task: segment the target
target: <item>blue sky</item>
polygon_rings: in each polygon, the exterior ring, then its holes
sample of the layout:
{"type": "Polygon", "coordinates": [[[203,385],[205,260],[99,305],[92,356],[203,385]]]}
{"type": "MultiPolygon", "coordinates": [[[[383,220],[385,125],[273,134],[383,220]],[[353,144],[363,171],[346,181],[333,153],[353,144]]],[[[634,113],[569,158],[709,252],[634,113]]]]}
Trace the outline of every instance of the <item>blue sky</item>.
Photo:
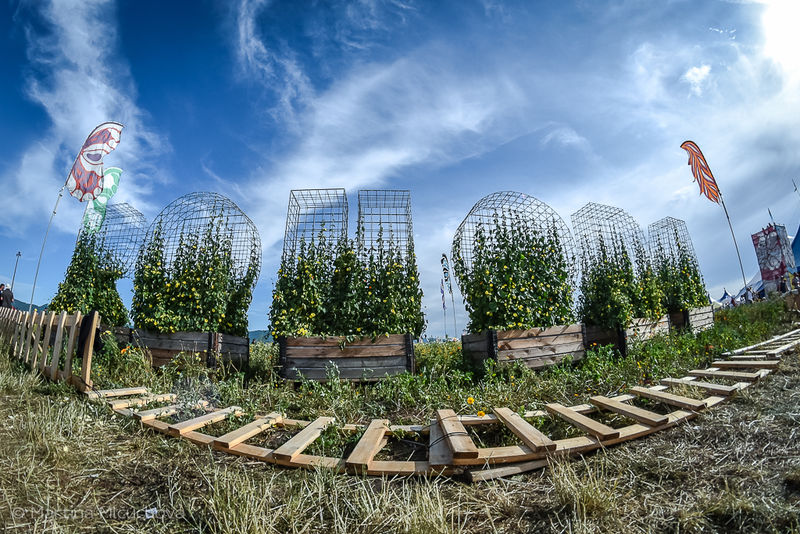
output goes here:
{"type": "MultiPolygon", "coordinates": [[[[416,2],[409,1],[291,2],[248,0],[222,2],[7,1],[0,6],[0,139],[0,181],[5,199],[0,210],[0,281],[10,281],[17,249],[23,252],[14,293],[28,301],[42,236],[57,193],[82,142],[95,125],[109,119],[126,124],[120,147],[105,160],[125,170],[116,200],[129,202],[151,219],[172,200],[192,191],[215,191],[230,197],[257,223],[264,246],[263,267],[250,312],[251,329],[265,328],[283,235],[290,188],[345,187],[354,201],[359,188],[411,189],[416,243],[431,335],[442,335],[439,256],[449,249],[455,229],[474,203],[495,190],[514,190],[532,195],[553,207],[565,219],[589,200],[628,210],[643,226],[668,215],[686,220],[711,294],[742,284],[723,210],[699,196],[680,143],[691,138],[703,149],[729,207],[748,276],[758,269],[749,236],[768,223],[767,209],[794,234],[800,218],[800,198],[792,191],[791,178],[800,179],[800,3],[790,1],[642,1],[416,2]]],[[[68,263],[84,206],[65,196],[56,215],[36,293],[37,304],[51,299],[68,263]]],[[[460,295],[456,295],[459,330],[466,323],[460,295]]],[[[130,303],[130,281],[120,282],[120,293],[130,303]]]]}

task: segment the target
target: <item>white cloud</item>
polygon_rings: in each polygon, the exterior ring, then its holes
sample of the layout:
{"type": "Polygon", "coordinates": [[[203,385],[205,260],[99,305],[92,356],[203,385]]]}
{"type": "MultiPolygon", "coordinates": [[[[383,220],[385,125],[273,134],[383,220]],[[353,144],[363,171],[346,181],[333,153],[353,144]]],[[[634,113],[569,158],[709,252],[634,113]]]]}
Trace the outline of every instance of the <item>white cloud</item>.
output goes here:
{"type": "MultiPolygon", "coordinates": [[[[152,208],[145,198],[156,172],[151,159],[169,149],[167,142],[145,126],[145,115],[135,104],[135,90],[126,65],[115,58],[117,38],[112,6],[103,0],[83,1],[78,0],[42,4],[42,15],[53,31],[40,35],[27,28],[28,56],[34,69],[28,80],[27,95],[46,110],[51,123],[38,141],[22,151],[18,168],[1,176],[2,184],[26,202],[8,203],[0,215],[0,226],[19,234],[31,223],[40,221],[52,211],[58,189],[63,184],[78,149],[94,127],[107,120],[120,121],[126,126],[118,149],[107,157],[106,165],[114,164],[123,168],[123,186],[114,200],[132,202],[141,212],[152,208]]],[[[83,205],[63,200],[55,221],[56,227],[75,233],[83,205]]]]}
{"type": "Polygon", "coordinates": [[[703,90],[703,86],[709,75],[711,70],[710,65],[705,64],[698,67],[696,66],[689,68],[685,73],[682,78],[685,81],[690,85],[692,93],[693,93],[697,96],[702,96],[703,90]]]}
{"type": "Polygon", "coordinates": [[[566,126],[558,126],[551,130],[542,138],[541,143],[543,145],[547,145],[551,143],[556,143],[566,147],[573,146],[583,149],[588,150],[590,149],[590,145],[587,139],[579,134],[573,128],[566,126]]]}

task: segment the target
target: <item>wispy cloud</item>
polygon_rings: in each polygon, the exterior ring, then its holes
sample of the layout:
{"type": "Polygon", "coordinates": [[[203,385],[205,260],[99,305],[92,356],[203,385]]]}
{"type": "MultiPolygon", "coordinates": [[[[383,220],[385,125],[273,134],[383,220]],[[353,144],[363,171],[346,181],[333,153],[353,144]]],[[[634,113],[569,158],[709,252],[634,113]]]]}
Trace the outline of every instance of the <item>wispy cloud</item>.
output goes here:
{"type": "MultiPolygon", "coordinates": [[[[119,149],[108,158],[108,162],[122,167],[126,172],[123,176],[125,187],[120,189],[117,200],[130,202],[143,211],[150,209],[146,196],[158,171],[150,161],[169,149],[168,142],[146,126],[146,115],[135,103],[136,91],[126,64],[116,56],[117,34],[113,7],[110,2],[98,0],[88,1],[75,0],[40,4],[41,16],[49,27],[45,33],[31,27],[25,29],[28,42],[28,56],[31,66],[27,81],[27,96],[44,108],[51,122],[38,141],[22,151],[18,167],[2,176],[2,184],[14,190],[14,195],[27,201],[16,203],[8,203],[0,213],[0,226],[18,234],[34,221],[39,221],[52,210],[57,191],[64,181],[77,151],[90,131],[98,124],[107,120],[120,121],[126,126],[119,149]]],[[[63,202],[59,210],[63,214],[55,219],[57,227],[74,233],[82,206],[72,202],[63,202]]]]}
{"type": "Polygon", "coordinates": [[[704,84],[710,73],[711,69],[710,65],[705,64],[700,66],[693,66],[686,71],[682,77],[683,80],[689,83],[692,93],[698,96],[702,96],[704,84]]]}

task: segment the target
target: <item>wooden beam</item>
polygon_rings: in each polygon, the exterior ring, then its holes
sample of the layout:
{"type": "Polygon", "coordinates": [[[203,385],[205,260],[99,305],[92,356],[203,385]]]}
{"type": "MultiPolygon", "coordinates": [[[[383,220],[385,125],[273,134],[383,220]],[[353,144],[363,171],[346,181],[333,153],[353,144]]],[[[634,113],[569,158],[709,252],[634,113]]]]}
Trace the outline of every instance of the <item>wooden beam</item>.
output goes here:
{"type": "Polygon", "coordinates": [[[560,404],[556,403],[550,403],[545,406],[546,410],[552,414],[556,415],[567,422],[602,440],[617,439],[621,433],[617,430],[594,420],[560,404]]]}
{"type": "Polygon", "coordinates": [[[134,398],[110,400],[108,402],[113,410],[128,408],[135,406],[143,406],[155,402],[170,402],[175,400],[177,396],[176,394],[168,393],[169,394],[146,395],[148,396],[134,398]]]}
{"type": "Polygon", "coordinates": [[[274,412],[262,417],[257,417],[254,421],[215,439],[212,446],[216,449],[225,451],[242,443],[247,440],[272,427],[282,419],[282,415],[276,412],[274,412]]]}
{"type": "Polygon", "coordinates": [[[283,462],[292,462],[315,440],[316,440],[327,427],[334,422],[335,419],[331,417],[318,417],[297,434],[282,445],[273,451],[273,457],[277,460],[283,462]]]}
{"type": "Polygon", "coordinates": [[[614,412],[639,422],[652,426],[660,426],[666,424],[669,420],[668,416],[664,415],[660,415],[650,411],[603,396],[594,396],[590,398],[590,402],[601,408],[614,412]]]}
{"type": "Polygon", "coordinates": [[[428,462],[432,467],[447,466],[451,464],[453,458],[452,453],[444,438],[443,432],[437,420],[431,420],[429,427],[428,462]]]}
{"type": "Polygon", "coordinates": [[[712,366],[723,369],[728,368],[745,368],[768,369],[776,369],[780,362],[777,360],[719,360],[712,362],[712,366]]]}
{"type": "Polygon", "coordinates": [[[506,407],[494,408],[494,413],[500,421],[504,424],[529,447],[535,451],[552,451],[556,449],[556,443],[525,420],[516,412],[506,407]]]}
{"type": "Polygon", "coordinates": [[[638,396],[646,398],[682,408],[692,410],[701,410],[707,407],[705,401],[672,394],[648,388],[637,387],[630,388],[630,391],[638,396]]]}
{"type": "Polygon", "coordinates": [[[181,409],[185,409],[190,407],[201,408],[206,407],[209,403],[202,399],[192,406],[188,406],[183,404],[178,404],[140,411],[133,412],[132,416],[143,422],[152,420],[161,417],[169,416],[178,413],[181,409]]]}
{"type": "Polygon", "coordinates": [[[692,376],[708,378],[729,379],[744,381],[756,381],[762,376],[758,373],[753,373],[729,371],[717,371],[709,369],[703,370],[691,370],[688,374],[692,376]]]}
{"type": "Polygon", "coordinates": [[[69,380],[72,375],[72,357],[78,332],[80,327],[82,316],[81,311],[76,311],[73,317],[72,323],[70,328],[65,356],[64,370],[58,375],[65,380],[69,380]]]}
{"type": "Polygon", "coordinates": [[[63,336],[66,323],[67,315],[66,311],[62,311],[58,319],[55,340],[53,346],[52,354],[48,371],[49,378],[53,381],[56,381],[59,375],[59,371],[60,357],[63,350],[63,336]]]}
{"type": "Polygon", "coordinates": [[[51,312],[47,317],[44,324],[46,325],[43,338],[42,336],[41,345],[36,364],[40,373],[44,373],[50,346],[50,341],[53,324],[55,323],[56,317],[55,312],[51,312]]]}
{"type": "Polygon", "coordinates": [[[211,424],[221,421],[233,414],[238,415],[242,413],[241,407],[232,406],[226,408],[214,411],[186,421],[169,425],[168,430],[169,434],[178,437],[190,432],[211,424]]]}
{"type": "Polygon", "coordinates": [[[660,380],[660,383],[669,386],[678,386],[683,385],[697,387],[715,394],[728,396],[733,394],[741,388],[736,385],[731,386],[711,383],[697,380],[691,380],[688,378],[675,379],[677,378],[665,378],[660,380]]]}
{"type": "Polygon", "coordinates": [[[436,411],[437,420],[442,430],[443,435],[452,453],[454,459],[474,458],[478,458],[478,450],[464,426],[460,421],[457,414],[452,409],[441,409],[436,411]]]}
{"type": "Polygon", "coordinates": [[[385,443],[384,439],[389,428],[389,420],[385,419],[377,419],[371,421],[346,461],[346,468],[352,472],[365,475],[375,455],[378,453],[385,443]]]}
{"type": "Polygon", "coordinates": [[[109,398],[132,395],[140,395],[148,393],[148,389],[145,387],[131,387],[125,388],[90,391],[85,392],[86,397],[94,399],[99,398],[109,398]]]}

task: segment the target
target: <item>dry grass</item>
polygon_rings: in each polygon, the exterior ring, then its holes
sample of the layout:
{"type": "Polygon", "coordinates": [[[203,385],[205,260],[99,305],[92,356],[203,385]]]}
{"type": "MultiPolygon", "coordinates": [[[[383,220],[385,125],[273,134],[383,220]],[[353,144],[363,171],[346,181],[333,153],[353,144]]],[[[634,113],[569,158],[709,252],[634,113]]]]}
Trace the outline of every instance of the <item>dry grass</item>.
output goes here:
{"type": "Polygon", "coordinates": [[[543,471],[472,486],[448,479],[390,479],[338,476],[326,471],[291,470],[213,452],[141,429],[136,422],[110,414],[102,404],[86,401],[64,386],[48,384],[0,356],[0,520],[6,532],[207,532],[211,533],[356,532],[362,533],[403,532],[426,534],[464,532],[800,532],[800,367],[796,353],[786,358],[779,372],[718,408],[682,426],[579,459],[558,461],[543,471]]]}

